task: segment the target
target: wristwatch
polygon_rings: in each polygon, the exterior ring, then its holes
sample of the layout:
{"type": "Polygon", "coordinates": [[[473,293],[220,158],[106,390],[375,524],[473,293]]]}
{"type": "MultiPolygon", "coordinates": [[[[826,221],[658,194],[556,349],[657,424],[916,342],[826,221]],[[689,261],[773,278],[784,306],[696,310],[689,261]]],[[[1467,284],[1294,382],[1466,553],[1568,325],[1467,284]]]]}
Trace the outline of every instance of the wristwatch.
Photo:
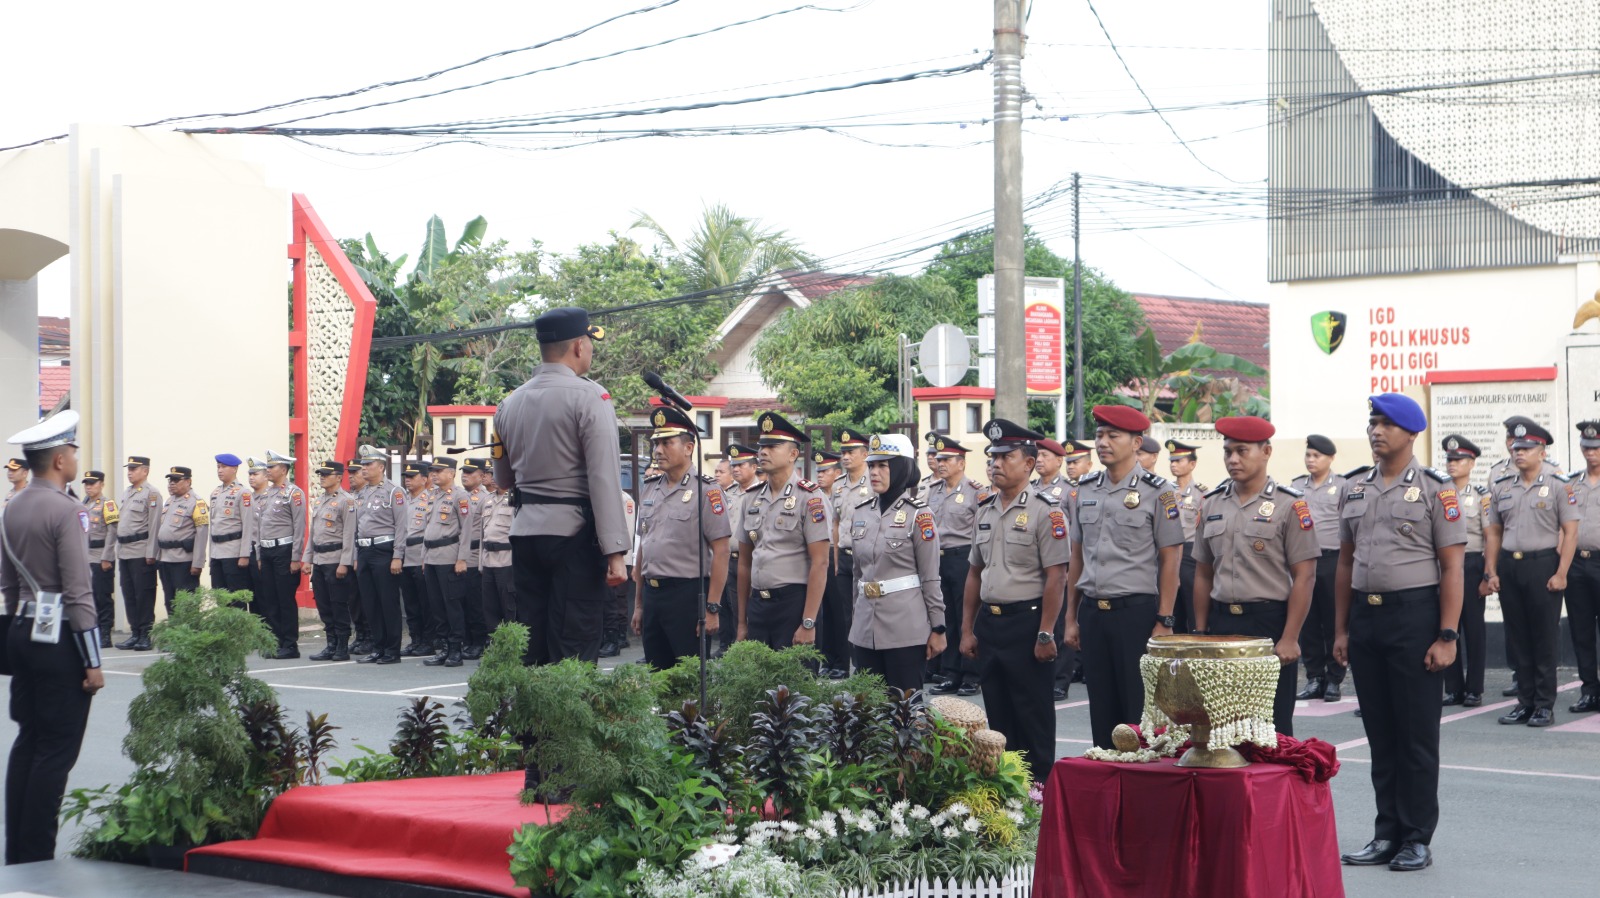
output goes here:
{"type": "Polygon", "coordinates": [[[816,619],[807,617],[803,619],[801,623],[801,628],[808,630],[813,630],[816,626],[816,619]]]}
{"type": "Polygon", "coordinates": [[[1440,630],[1438,634],[1438,639],[1445,642],[1450,643],[1457,641],[1459,635],[1457,630],[1445,628],[1440,630]]]}
{"type": "Polygon", "coordinates": [[[722,610],[720,603],[711,602],[706,604],[705,609],[707,614],[719,614],[722,610]]]}
{"type": "Polygon", "coordinates": [[[1156,618],[1157,623],[1170,629],[1176,629],[1177,622],[1175,616],[1171,615],[1167,615],[1163,616],[1158,614],[1156,618]]]}
{"type": "Polygon", "coordinates": [[[930,629],[932,633],[940,635],[945,635],[948,629],[946,625],[940,624],[942,625],[935,626],[930,629]]]}
{"type": "Polygon", "coordinates": [[[1038,631],[1036,638],[1038,644],[1043,645],[1051,644],[1054,640],[1054,634],[1050,631],[1038,631]]]}

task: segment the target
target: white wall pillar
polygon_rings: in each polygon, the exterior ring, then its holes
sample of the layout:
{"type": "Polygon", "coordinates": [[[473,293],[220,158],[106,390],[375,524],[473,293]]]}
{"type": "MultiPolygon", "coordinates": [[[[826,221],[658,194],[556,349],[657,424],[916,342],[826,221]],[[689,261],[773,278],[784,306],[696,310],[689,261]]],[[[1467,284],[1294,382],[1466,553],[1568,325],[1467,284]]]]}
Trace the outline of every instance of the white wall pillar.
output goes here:
{"type": "MultiPolygon", "coordinates": [[[[0,386],[0,434],[9,435],[32,425],[39,417],[38,332],[38,287],[36,277],[25,280],[0,280],[0,386]]],[[[20,454],[13,446],[6,457],[20,454]]]]}

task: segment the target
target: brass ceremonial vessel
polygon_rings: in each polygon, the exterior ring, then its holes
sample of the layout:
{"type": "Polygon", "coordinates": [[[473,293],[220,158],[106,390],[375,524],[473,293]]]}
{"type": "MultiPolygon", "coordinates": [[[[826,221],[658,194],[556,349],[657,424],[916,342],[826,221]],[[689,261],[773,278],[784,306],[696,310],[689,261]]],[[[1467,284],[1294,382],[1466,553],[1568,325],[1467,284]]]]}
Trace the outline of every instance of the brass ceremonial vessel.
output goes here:
{"type": "MultiPolygon", "coordinates": [[[[1269,638],[1197,635],[1152,636],[1147,643],[1147,656],[1164,661],[1156,666],[1153,694],[1155,704],[1171,723],[1189,727],[1190,740],[1193,744],[1176,763],[1179,767],[1232,768],[1248,766],[1250,762],[1232,745],[1209,747],[1213,724],[1206,707],[1218,707],[1217,697],[1206,695],[1187,662],[1193,659],[1220,661],[1255,659],[1273,656],[1274,645],[1269,638]]],[[[1239,664],[1239,683],[1263,678],[1263,664],[1239,664]]],[[[1263,684],[1249,683],[1258,690],[1263,686],[1270,692],[1275,687],[1276,673],[1272,673],[1272,680],[1263,684]]]]}

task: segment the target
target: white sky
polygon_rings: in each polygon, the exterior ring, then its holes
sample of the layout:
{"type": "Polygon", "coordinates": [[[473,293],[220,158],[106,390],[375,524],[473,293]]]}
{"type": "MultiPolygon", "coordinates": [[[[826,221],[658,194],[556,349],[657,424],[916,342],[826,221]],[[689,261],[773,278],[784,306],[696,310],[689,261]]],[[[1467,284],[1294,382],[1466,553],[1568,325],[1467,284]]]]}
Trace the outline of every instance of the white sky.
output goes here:
{"type": "MultiPolygon", "coordinates": [[[[833,257],[980,212],[992,205],[992,144],[954,147],[990,137],[988,125],[871,128],[851,133],[880,142],[938,144],[940,148],[882,147],[827,133],[633,140],[564,150],[532,151],[528,147],[574,140],[527,140],[510,149],[460,145],[395,156],[353,156],[272,137],[238,137],[275,184],[306,195],[339,237],[370,233],[389,254],[415,253],[428,215],[442,215],[452,240],[474,214],[487,216],[490,236],[521,246],[536,238],[557,252],[604,239],[646,209],[676,233],[688,231],[704,203],[719,202],[788,231],[820,257],[833,257]]],[[[93,2],[6,4],[0,11],[7,52],[0,54],[0,147],[62,132],[75,121],[135,124],[169,116],[238,110],[412,76],[566,33],[649,0],[590,0],[586,2],[366,3],[290,0],[265,5],[174,2],[152,4],[93,2]]],[[[639,102],[690,94],[730,97],[792,91],[968,62],[992,43],[989,0],[871,0],[846,13],[806,11],[654,50],[314,124],[409,125],[639,102]]],[[[1083,116],[1085,112],[1140,109],[1145,104],[1109,50],[1084,0],[1039,0],[1031,16],[1024,83],[1052,120],[1029,121],[1024,140],[1025,193],[1040,191],[1072,173],[1196,186],[1233,186],[1194,161],[1153,115],[1083,116]]],[[[1158,106],[1266,96],[1267,0],[1209,2],[1099,0],[1100,14],[1158,106]]],[[[1119,232],[1085,192],[1083,258],[1132,291],[1264,301],[1268,233],[1263,221],[1119,232]]],[[[862,116],[868,121],[979,121],[992,112],[992,79],[985,72],[748,106],[570,126],[583,129],[799,122],[862,116]]],[[[603,53],[797,5],[796,0],[682,0],[669,8],[616,22],[570,42],[504,58],[409,90],[437,89],[603,53]]],[[[1239,181],[1261,182],[1266,172],[1266,109],[1251,107],[1172,113],[1170,121],[1206,162],[1239,181]]],[[[1064,202],[1029,219],[1063,257],[1072,252],[1064,202]]],[[[60,262],[41,277],[41,313],[66,314],[66,278],[60,262]]],[[[386,150],[416,144],[367,136],[329,139],[345,150],[386,150]]],[[[226,124],[269,124],[298,112],[239,117],[226,124]]],[[[364,101],[406,95],[390,89],[362,97],[364,101]]],[[[1113,214],[1139,221],[1125,204],[1113,214]]]]}

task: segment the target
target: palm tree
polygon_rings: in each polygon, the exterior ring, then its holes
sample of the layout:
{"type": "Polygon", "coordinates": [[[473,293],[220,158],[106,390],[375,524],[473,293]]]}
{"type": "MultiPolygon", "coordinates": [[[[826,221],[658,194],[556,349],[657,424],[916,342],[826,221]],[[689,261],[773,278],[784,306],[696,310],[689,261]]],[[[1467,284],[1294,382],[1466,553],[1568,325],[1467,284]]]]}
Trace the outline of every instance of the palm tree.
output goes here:
{"type": "Polygon", "coordinates": [[[709,290],[756,282],[780,270],[812,266],[816,260],[784,231],[764,229],[759,220],[736,216],[726,205],[717,204],[704,207],[699,225],[682,242],[676,240],[650,215],[641,211],[631,228],[650,230],[674,253],[687,274],[688,286],[694,291],[709,290]]]}

